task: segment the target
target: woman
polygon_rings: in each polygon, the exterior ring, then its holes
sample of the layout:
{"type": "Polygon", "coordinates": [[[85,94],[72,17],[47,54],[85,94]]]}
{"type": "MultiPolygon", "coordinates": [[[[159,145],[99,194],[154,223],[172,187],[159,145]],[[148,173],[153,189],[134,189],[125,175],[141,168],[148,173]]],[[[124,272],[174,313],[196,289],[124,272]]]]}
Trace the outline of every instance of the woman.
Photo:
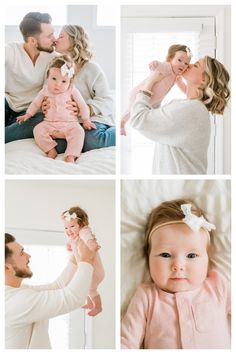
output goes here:
{"type": "MultiPolygon", "coordinates": [[[[75,85],[79,90],[88,106],[89,106],[91,121],[93,121],[97,129],[86,130],[83,151],[87,151],[92,149],[96,149],[115,145],[115,138],[114,105],[106,78],[102,70],[95,62],[91,62],[92,54],[90,49],[88,36],[82,27],[74,25],[67,25],[63,27],[58,39],[56,41],[56,46],[55,48],[57,52],[70,55],[76,64],[77,68],[77,76],[75,81],[75,85]]],[[[65,150],[65,146],[66,142],[64,140],[59,142],[59,150],[65,150]]]]}
{"type": "Polygon", "coordinates": [[[229,98],[230,92],[228,87],[229,75],[227,71],[221,63],[206,55],[205,57],[189,67],[182,75],[186,81],[187,89],[186,93],[187,99],[183,99],[173,100],[169,103],[159,108],[153,109],[149,103],[154,84],[162,79],[163,75],[156,71],[151,72],[145,86],[137,96],[136,101],[131,110],[131,115],[130,124],[142,134],[148,138],[156,142],[153,166],[153,173],[166,174],[207,174],[207,153],[210,140],[211,127],[210,122],[209,112],[216,114],[222,114],[229,98]]]}

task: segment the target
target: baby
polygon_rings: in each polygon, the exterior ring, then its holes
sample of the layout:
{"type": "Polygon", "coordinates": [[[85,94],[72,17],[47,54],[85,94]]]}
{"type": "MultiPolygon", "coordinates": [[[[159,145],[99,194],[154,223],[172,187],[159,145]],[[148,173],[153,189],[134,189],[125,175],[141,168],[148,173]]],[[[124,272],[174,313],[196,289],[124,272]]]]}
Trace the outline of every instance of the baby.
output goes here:
{"type": "MultiPolygon", "coordinates": [[[[155,108],[160,105],[162,101],[167,94],[175,83],[176,83],[181,90],[185,93],[186,89],[185,85],[180,76],[187,69],[191,59],[191,53],[189,48],[186,45],[176,44],[169,47],[167,56],[165,62],[154,61],[149,64],[149,68],[152,70],[156,70],[160,71],[163,75],[163,79],[157,83],[153,86],[152,95],[150,100],[150,104],[155,108]]],[[[146,79],[132,89],[130,96],[128,111],[122,116],[121,121],[121,127],[120,131],[121,135],[126,135],[125,126],[130,117],[130,109],[133,104],[135,100],[136,95],[144,86],[146,79]]]]}
{"type": "Polygon", "coordinates": [[[89,118],[89,109],[78,89],[75,88],[73,84],[73,79],[75,76],[75,66],[71,58],[66,55],[65,55],[54,58],[49,66],[47,73],[47,82],[28,108],[25,115],[17,117],[17,122],[21,123],[32,117],[41,107],[43,101],[46,96],[49,97],[50,102],[50,106],[45,117],[43,122],[39,123],[34,129],[33,132],[35,140],[39,147],[46,153],[48,157],[53,158],[57,157],[57,152],[55,148],[58,143],[52,138],[55,138],[63,136],[67,142],[67,148],[65,152],[65,162],[74,162],[80,156],[84,141],[84,130],[80,125],[77,117],[73,116],[67,108],[67,102],[73,99],[78,105],[83,122],[83,127],[86,129],[96,128],[89,118]]]}
{"type": "MultiPolygon", "coordinates": [[[[96,244],[94,241],[94,236],[89,226],[87,213],[79,207],[71,207],[70,209],[62,213],[62,217],[64,224],[65,232],[69,239],[69,241],[67,245],[67,249],[74,252],[75,257],[77,261],[79,261],[79,257],[76,246],[76,241],[81,238],[87,245],[92,251],[97,248],[96,244]]],[[[94,269],[91,287],[88,295],[87,304],[85,307],[90,309],[87,315],[95,316],[102,311],[101,299],[97,289],[98,286],[104,278],[104,271],[102,263],[99,254],[97,253],[94,260],[94,269]]]]}
{"type": "Polygon", "coordinates": [[[229,286],[225,278],[217,271],[209,271],[208,267],[210,242],[214,225],[205,220],[203,211],[199,208],[192,201],[180,199],[163,203],[152,211],[149,217],[146,228],[146,244],[145,249],[149,265],[150,274],[153,282],[140,285],[130,302],[127,312],[122,321],[121,332],[121,347],[132,349],[226,349],[230,348],[230,293],[229,286]]]}

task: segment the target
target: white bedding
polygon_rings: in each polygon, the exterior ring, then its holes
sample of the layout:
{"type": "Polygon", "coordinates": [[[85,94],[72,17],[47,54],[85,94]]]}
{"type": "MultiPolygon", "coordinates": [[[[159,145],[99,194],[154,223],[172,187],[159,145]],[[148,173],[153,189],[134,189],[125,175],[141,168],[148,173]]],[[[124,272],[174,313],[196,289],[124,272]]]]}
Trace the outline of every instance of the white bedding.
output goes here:
{"type": "Polygon", "coordinates": [[[194,199],[201,208],[205,210],[210,221],[216,225],[216,230],[212,250],[212,262],[211,267],[217,268],[230,280],[230,221],[231,223],[230,212],[231,205],[230,181],[215,180],[127,180],[121,182],[121,300],[122,316],[127,308],[129,301],[138,285],[142,282],[150,279],[143,252],[144,238],[144,231],[148,214],[163,201],[184,197],[194,199]]]}
{"type": "Polygon", "coordinates": [[[74,174],[78,175],[85,174],[91,175],[92,174],[115,174],[115,147],[103,148],[83,153],[76,163],[68,163],[64,162],[64,154],[59,154],[55,160],[46,157],[36,144],[34,139],[26,139],[22,140],[14,141],[5,145],[5,174],[66,174],[70,175],[74,174]]]}

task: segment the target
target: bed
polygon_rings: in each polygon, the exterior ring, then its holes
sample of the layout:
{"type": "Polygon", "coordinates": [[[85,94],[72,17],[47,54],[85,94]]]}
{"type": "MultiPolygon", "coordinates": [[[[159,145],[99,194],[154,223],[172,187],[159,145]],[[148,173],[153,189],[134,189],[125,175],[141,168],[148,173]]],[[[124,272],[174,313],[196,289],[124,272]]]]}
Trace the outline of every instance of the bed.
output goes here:
{"type": "Polygon", "coordinates": [[[231,263],[230,258],[230,222],[231,224],[230,213],[231,205],[230,181],[226,180],[124,180],[121,183],[121,318],[126,311],[129,302],[137,287],[141,282],[150,280],[150,278],[143,253],[144,237],[144,231],[147,218],[152,209],[164,201],[179,198],[189,198],[194,199],[199,206],[205,210],[210,221],[216,225],[216,231],[212,247],[212,257],[210,266],[221,271],[230,280],[230,267],[231,263]]]}
{"type": "Polygon", "coordinates": [[[64,154],[59,154],[55,160],[46,157],[45,155],[35,143],[34,139],[26,139],[22,140],[14,141],[5,145],[5,173],[10,175],[15,174],[19,175],[24,174],[49,174],[58,175],[56,174],[72,175],[115,174],[115,147],[111,147],[92,150],[82,154],[75,164],[64,162],[64,154]]]}

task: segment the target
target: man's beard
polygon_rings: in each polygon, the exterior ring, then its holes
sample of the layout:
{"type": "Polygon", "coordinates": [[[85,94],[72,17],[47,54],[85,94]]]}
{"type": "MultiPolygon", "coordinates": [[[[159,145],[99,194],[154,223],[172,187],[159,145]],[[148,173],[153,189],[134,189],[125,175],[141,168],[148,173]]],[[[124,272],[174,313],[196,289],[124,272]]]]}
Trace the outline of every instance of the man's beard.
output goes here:
{"type": "Polygon", "coordinates": [[[15,272],[15,276],[19,277],[20,278],[30,278],[34,275],[33,274],[31,271],[27,272],[18,268],[15,265],[13,268],[15,272]]]}
{"type": "Polygon", "coordinates": [[[54,47],[52,45],[50,48],[41,46],[42,45],[38,42],[37,41],[37,45],[36,47],[38,51],[44,51],[42,52],[52,53],[54,51],[54,47]]]}

